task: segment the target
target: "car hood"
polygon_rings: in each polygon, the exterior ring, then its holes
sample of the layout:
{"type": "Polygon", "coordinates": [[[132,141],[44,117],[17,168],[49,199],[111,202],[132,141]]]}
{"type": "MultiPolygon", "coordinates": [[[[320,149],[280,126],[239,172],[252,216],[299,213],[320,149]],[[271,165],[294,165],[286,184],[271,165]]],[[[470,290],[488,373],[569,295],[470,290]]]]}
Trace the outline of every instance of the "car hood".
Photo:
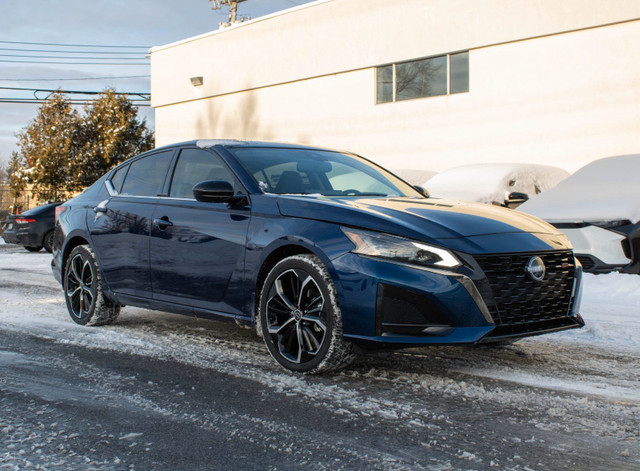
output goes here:
{"type": "Polygon", "coordinates": [[[395,234],[423,240],[439,240],[512,233],[541,234],[561,236],[560,232],[551,225],[532,216],[497,206],[477,203],[429,198],[421,199],[402,197],[378,198],[344,198],[284,195],[278,195],[278,204],[281,214],[286,216],[319,220],[395,234]]]}

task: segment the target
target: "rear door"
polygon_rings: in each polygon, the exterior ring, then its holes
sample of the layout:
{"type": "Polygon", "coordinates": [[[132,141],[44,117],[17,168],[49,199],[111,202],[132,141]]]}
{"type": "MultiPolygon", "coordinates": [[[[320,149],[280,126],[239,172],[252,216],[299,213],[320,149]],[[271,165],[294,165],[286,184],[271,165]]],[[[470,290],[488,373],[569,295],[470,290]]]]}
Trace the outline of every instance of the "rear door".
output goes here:
{"type": "Polygon", "coordinates": [[[211,151],[195,148],[183,148],[177,158],[167,197],[160,198],[153,215],[150,253],[151,277],[154,299],[190,306],[196,308],[239,314],[241,309],[230,304],[227,294],[241,283],[243,275],[246,237],[249,223],[250,209],[248,205],[233,207],[225,203],[200,202],[195,200],[192,189],[195,184],[208,180],[225,180],[232,184],[236,193],[246,194],[245,190],[222,159],[211,151]]]}
{"type": "Polygon", "coordinates": [[[88,218],[88,225],[97,257],[109,287],[117,293],[139,297],[151,298],[151,283],[149,275],[149,239],[152,215],[159,195],[164,187],[174,150],[167,150],[144,156],[117,170],[107,183],[110,191],[110,197],[98,204],[94,210],[95,215],[88,218]]]}

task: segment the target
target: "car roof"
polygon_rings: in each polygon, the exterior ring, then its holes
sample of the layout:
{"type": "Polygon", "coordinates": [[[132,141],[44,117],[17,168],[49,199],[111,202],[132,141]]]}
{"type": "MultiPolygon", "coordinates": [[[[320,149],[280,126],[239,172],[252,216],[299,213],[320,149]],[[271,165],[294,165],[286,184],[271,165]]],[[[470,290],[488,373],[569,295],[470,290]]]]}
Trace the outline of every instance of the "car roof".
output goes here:
{"type": "Polygon", "coordinates": [[[585,222],[619,220],[629,220],[634,223],[640,221],[640,190],[637,183],[640,169],[640,153],[598,159],[586,165],[552,189],[535,196],[517,209],[552,222],[585,222]]]}
{"type": "Polygon", "coordinates": [[[331,150],[325,148],[288,143],[261,141],[226,139],[200,139],[196,140],[193,140],[175,143],[153,149],[153,151],[178,147],[191,146],[196,146],[202,148],[209,148],[219,146],[227,148],[255,147],[272,148],[286,148],[297,149],[320,150],[331,150]]]}

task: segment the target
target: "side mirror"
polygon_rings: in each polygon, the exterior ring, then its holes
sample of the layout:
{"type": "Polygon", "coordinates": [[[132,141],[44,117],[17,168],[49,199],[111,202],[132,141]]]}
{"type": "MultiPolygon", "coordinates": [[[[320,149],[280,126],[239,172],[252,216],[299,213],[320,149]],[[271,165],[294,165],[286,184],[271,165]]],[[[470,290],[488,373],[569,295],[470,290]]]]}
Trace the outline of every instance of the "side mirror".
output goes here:
{"type": "Polygon", "coordinates": [[[507,197],[504,202],[504,206],[512,209],[526,202],[529,198],[528,194],[519,192],[511,192],[507,197]]]}
{"type": "Polygon", "coordinates": [[[418,185],[413,185],[413,188],[426,198],[429,198],[430,196],[430,195],[429,191],[425,188],[418,185]]]}
{"type": "Polygon", "coordinates": [[[193,187],[193,193],[196,200],[203,202],[216,202],[220,203],[231,202],[235,199],[234,190],[232,186],[229,182],[220,180],[211,180],[209,181],[204,181],[197,184],[193,187]]]}

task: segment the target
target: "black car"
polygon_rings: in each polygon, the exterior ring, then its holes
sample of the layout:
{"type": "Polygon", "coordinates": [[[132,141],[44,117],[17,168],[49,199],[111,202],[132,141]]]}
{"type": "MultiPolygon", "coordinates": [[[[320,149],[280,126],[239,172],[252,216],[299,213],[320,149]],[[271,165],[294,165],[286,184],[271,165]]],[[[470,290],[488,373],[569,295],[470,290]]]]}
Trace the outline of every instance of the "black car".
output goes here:
{"type": "Polygon", "coordinates": [[[55,221],[55,208],[61,204],[60,202],[42,205],[17,215],[10,215],[5,222],[4,231],[2,236],[6,243],[13,244],[21,244],[29,251],[35,252],[40,250],[44,247],[47,252],[51,253],[52,251],[55,221]]]}

